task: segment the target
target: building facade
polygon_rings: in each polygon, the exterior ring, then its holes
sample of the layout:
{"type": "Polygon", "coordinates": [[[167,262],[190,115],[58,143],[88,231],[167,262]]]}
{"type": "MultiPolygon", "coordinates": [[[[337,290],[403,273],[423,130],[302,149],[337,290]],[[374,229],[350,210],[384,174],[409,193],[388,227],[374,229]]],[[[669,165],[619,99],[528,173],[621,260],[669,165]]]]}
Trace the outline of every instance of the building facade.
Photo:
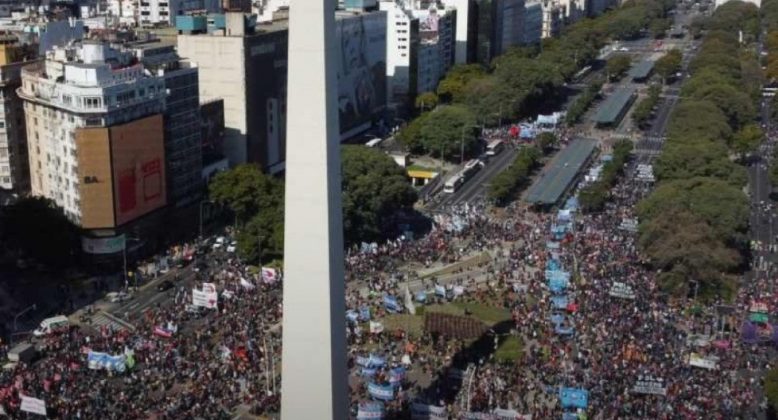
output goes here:
{"type": "Polygon", "coordinates": [[[418,78],[418,59],[420,43],[419,34],[419,20],[408,10],[404,7],[404,3],[392,0],[379,2],[380,10],[385,12],[387,17],[386,34],[386,70],[388,103],[398,106],[410,106],[417,88],[418,78]]]}
{"type": "Polygon", "coordinates": [[[21,83],[21,68],[33,61],[25,61],[34,55],[34,51],[26,49],[18,44],[15,37],[11,36],[0,37],[0,205],[7,204],[15,199],[28,193],[30,189],[28,154],[23,104],[16,92],[21,83]]]}
{"type": "Polygon", "coordinates": [[[199,86],[198,68],[180,59],[173,44],[153,40],[149,42],[142,42],[126,45],[146,69],[156,76],[162,78],[167,95],[164,117],[165,150],[167,174],[168,202],[177,207],[181,207],[201,199],[203,189],[201,181],[202,161],[199,86]]]}
{"type": "Polygon", "coordinates": [[[101,43],[79,43],[63,48],[57,47],[47,52],[45,61],[22,68],[22,86],[16,91],[24,101],[28,142],[32,194],[52,199],[74,223],[86,230],[106,230],[112,233],[165,206],[167,202],[163,116],[166,96],[164,78],[147,74],[131,53],[116,50],[101,43]]]}
{"type": "Polygon", "coordinates": [[[218,0],[139,0],[138,17],[140,26],[162,26],[175,25],[175,21],[176,17],[193,12],[198,12],[213,13],[220,12],[222,6],[218,0]]]}
{"type": "Polygon", "coordinates": [[[537,1],[533,1],[525,3],[525,21],[523,35],[525,45],[526,44],[537,44],[541,41],[543,33],[543,7],[541,2],[537,1]]]}

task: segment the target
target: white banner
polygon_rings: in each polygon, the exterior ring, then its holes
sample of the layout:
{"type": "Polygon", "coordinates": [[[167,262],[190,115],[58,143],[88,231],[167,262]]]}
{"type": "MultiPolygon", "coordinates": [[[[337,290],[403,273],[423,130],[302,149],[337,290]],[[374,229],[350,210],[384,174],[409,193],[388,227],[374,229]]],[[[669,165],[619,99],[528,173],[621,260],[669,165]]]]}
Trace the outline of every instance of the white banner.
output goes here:
{"type": "Polygon", "coordinates": [[[624,283],[618,282],[614,282],[611,287],[609,291],[609,295],[615,297],[626,299],[635,299],[635,295],[632,287],[624,283]]]}
{"type": "Polygon", "coordinates": [[[446,408],[437,406],[417,403],[413,403],[411,407],[411,416],[412,420],[420,420],[437,419],[444,420],[448,419],[448,416],[446,408]]]}
{"type": "Polygon", "coordinates": [[[648,394],[666,396],[666,389],[663,377],[662,378],[650,376],[642,376],[641,374],[632,389],[632,393],[643,394],[648,394]]]}
{"type": "Polygon", "coordinates": [[[202,282],[202,291],[206,293],[216,293],[216,285],[213,283],[208,283],[204,282],[203,284],[202,282]]]}
{"type": "Polygon", "coordinates": [[[691,353],[689,356],[689,364],[692,366],[708,369],[710,370],[717,369],[718,365],[718,360],[715,356],[711,356],[705,357],[700,355],[696,353],[691,353]]]}
{"type": "Polygon", "coordinates": [[[45,403],[43,400],[22,395],[21,396],[21,405],[20,409],[23,411],[41,415],[46,416],[46,408],[45,403]]]}
{"type": "Polygon", "coordinates": [[[516,410],[498,409],[493,410],[493,415],[495,419],[500,420],[532,420],[532,415],[527,415],[519,414],[516,410]]]}
{"type": "Polygon", "coordinates": [[[216,292],[209,293],[201,290],[193,289],[192,292],[193,299],[192,302],[193,306],[204,307],[210,309],[216,309],[218,302],[218,296],[216,292]]]}

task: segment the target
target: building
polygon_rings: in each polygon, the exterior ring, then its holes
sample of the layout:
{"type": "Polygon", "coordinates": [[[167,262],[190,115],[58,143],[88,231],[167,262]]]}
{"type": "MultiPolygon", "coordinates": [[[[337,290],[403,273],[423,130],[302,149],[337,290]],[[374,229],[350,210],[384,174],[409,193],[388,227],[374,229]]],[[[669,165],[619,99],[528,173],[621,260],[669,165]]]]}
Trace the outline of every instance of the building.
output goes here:
{"type": "Polygon", "coordinates": [[[194,12],[215,13],[221,11],[221,5],[218,0],[139,0],[139,24],[142,26],[161,26],[175,25],[175,20],[177,16],[183,15],[194,12]]]}
{"type": "Polygon", "coordinates": [[[388,101],[396,107],[412,107],[415,96],[421,93],[436,90],[439,81],[454,63],[457,14],[455,9],[439,9],[433,5],[426,9],[416,9],[406,8],[410,5],[401,1],[390,0],[380,2],[380,9],[385,12],[387,17],[386,32],[386,66],[388,101]]]}
{"type": "Polygon", "coordinates": [[[559,35],[563,27],[565,10],[563,6],[554,1],[545,1],[542,3],[543,9],[542,34],[542,38],[551,38],[559,35]]]}
{"type": "MultiPolygon", "coordinates": [[[[284,141],[288,33],[286,21],[270,24],[256,25],[253,19],[241,13],[229,13],[208,18],[213,22],[208,34],[196,33],[206,31],[205,27],[199,26],[193,31],[178,36],[178,53],[198,65],[199,73],[199,92],[201,101],[224,100],[224,135],[223,152],[232,166],[248,162],[254,162],[271,171],[282,170],[284,141]]],[[[182,25],[185,20],[181,19],[177,25],[182,25]]]]}
{"type": "Polygon", "coordinates": [[[163,78],[165,90],[167,94],[164,115],[165,147],[168,194],[168,202],[177,207],[182,207],[201,198],[203,187],[201,180],[202,161],[201,140],[201,130],[198,69],[180,58],[176,52],[174,44],[155,40],[127,44],[125,48],[131,50],[146,69],[154,75],[163,78]]]}
{"type": "Polygon", "coordinates": [[[107,11],[110,16],[113,16],[118,18],[120,24],[134,26],[138,24],[139,18],[138,0],[109,0],[107,4],[107,11]]]}
{"type": "Polygon", "coordinates": [[[477,7],[476,0],[441,0],[447,9],[451,9],[456,10],[456,19],[454,39],[454,50],[455,48],[454,61],[457,64],[464,64],[476,61],[477,21],[477,7]]]}
{"type": "Polygon", "coordinates": [[[455,10],[438,9],[433,6],[425,10],[415,10],[411,13],[419,20],[419,51],[417,55],[417,73],[416,94],[432,91],[436,90],[439,81],[453,65],[455,53],[455,36],[456,14],[455,10]]]}
{"type": "Polygon", "coordinates": [[[541,41],[543,33],[543,7],[541,2],[537,1],[533,1],[525,3],[525,21],[523,35],[524,43],[529,45],[533,44],[537,44],[541,41]]]}
{"type": "Polygon", "coordinates": [[[22,85],[17,91],[24,102],[27,131],[32,195],[51,198],[74,223],[87,231],[87,235],[114,237],[131,230],[138,236],[152,228],[144,227],[143,219],[167,205],[165,151],[163,117],[166,95],[164,78],[149,74],[131,52],[117,50],[102,43],[84,42],[54,48],[46,53],[45,60],[22,68],[22,85]]]}
{"type": "Polygon", "coordinates": [[[524,0],[493,0],[494,11],[495,15],[493,19],[494,25],[493,46],[492,51],[493,57],[499,55],[503,54],[512,47],[518,46],[524,44],[525,4],[524,0]]]}
{"type": "MultiPolygon", "coordinates": [[[[181,56],[197,64],[200,72],[200,96],[203,101],[223,98],[225,119],[224,152],[232,166],[247,162],[255,162],[271,173],[284,171],[285,150],[288,20],[277,20],[267,24],[256,24],[255,17],[238,13],[228,13],[224,15],[209,16],[210,25],[184,28],[179,27],[178,51],[181,56]]],[[[386,12],[336,12],[336,44],[339,48],[337,64],[338,95],[341,140],[357,135],[372,127],[381,117],[386,108],[386,12]]],[[[177,27],[187,20],[181,19],[177,27]]]]}
{"type": "Polygon", "coordinates": [[[28,59],[34,59],[35,51],[31,49],[20,46],[14,36],[5,35],[0,38],[0,96],[0,160],[0,206],[30,191],[30,182],[27,141],[23,104],[16,92],[21,83],[21,68],[31,63],[28,59]]]}

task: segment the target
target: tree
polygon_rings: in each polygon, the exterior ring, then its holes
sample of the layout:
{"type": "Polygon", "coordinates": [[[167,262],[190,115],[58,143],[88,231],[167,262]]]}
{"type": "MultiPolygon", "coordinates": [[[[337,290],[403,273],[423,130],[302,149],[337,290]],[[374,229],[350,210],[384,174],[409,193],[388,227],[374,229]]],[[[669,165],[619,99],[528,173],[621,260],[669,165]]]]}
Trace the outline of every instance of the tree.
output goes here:
{"type": "Polygon", "coordinates": [[[703,101],[685,100],[676,107],[670,119],[667,130],[669,138],[675,138],[679,139],[688,138],[695,138],[700,140],[719,141],[729,142],[732,136],[732,130],[727,121],[726,115],[713,103],[709,101],[703,101]]]}
{"type": "Polygon", "coordinates": [[[778,367],[773,367],[766,373],[764,381],[764,392],[767,399],[770,405],[774,407],[778,407],[778,367]]]}
{"type": "Polygon", "coordinates": [[[676,49],[672,49],[656,61],[654,68],[655,72],[661,77],[663,85],[670,78],[681,70],[682,62],[682,52],[676,49]]]}
{"type": "Polygon", "coordinates": [[[467,107],[460,105],[452,105],[444,107],[440,107],[426,118],[420,129],[420,137],[423,148],[428,152],[443,158],[458,161],[463,151],[466,156],[474,151],[477,143],[476,138],[475,117],[467,107]]]}
{"type": "Polygon", "coordinates": [[[415,106],[418,111],[422,112],[435,109],[438,103],[438,95],[434,92],[424,92],[416,97],[415,102],[415,106]]]}
{"type": "Polygon", "coordinates": [[[557,136],[552,132],[543,132],[538,135],[537,140],[537,145],[544,154],[546,154],[556,146],[558,142],[557,136]]]}
{"type": "Polygon", "coordinates": [[[416,154],[423,153],[426,151],[423,144],[421,131],[430,115],[430,112],[426,112],[411,121],[402,128],[397,135],[397,139],[405,148],[408,152],[416,154]]]}
{"type": "Polygon", "coordinates": [[[344,238],[347,244],[383,239],[397,232],[395,216],[403,212],[410,212],[417,198],[416,192],[411,185],[403,169],[396,164],[392,158],[377,150],[358,146],[343,146],[342,151],[343,174],[342,178],[343,190],[344,238]]]}
{"type": "Polygon", "coordinates": [[[505,170],[494,177],[487,192],[488,197],[498,206],[504,205],[510,202],[520,190],[527,185],[531,172],[537,167],[541,154],[539,149],[532,147],[526,147],[521,149],[511,165],[505,170]]]}
{"type": "Polygon", "coordinates": [[[467,85],[472,81],[485,76],[486,74],[482,66],[478,64],[467,64],[465,65],[456,65],[450,69],[446,75],[440,82],[438,86],[437,93],[440,101],[446,103],[457,102],[461,102],[464,98],[463,94],[467,85]]]}
{"type": "Polygon", "coordinates": [[[23,255],[49,267],[61,269],[73,265],[74,259],[78,245],[78,229],[65,215],[63,210],[52,200],[40,197],[30,197],[21,199],[2,210],[2,238],[4,243],[23,253],[23,255]]]}
{"type": "Polygon", "coordinates": [[[660,181],[679,180],[700,177],[709,177],[719,179],[739,188],[747,183],[746,169],[730,160],[726,146],[721,142],[684,138],[683,141],[668,141],[654,168],[656,176],[660,181]]]}
{"type": "Polygon", "coordinates": [[[764,139],[764,133],[760,127],[757,124],[751,123],[744,127],[733,136],[732,144],[731,146],[734,151],[740,155],[744,155],[753,151],[759,146],[764,139]]]}
{"type": "Polygon", "coordinates": [[[756,111],[752,100],[748,94],[728,84],[714,84],[700,88],[692,94],[692,98],[704,101],[709,101],[714,104],[723,112],[726,117],[726,121],[733,130],[737,130],[746,123],[753,120],[756,116],[756,111]]]}
{"type": "Polygon", "coordinates": [[[608,76],[608,80],[618,80],[625,75],[631,66],[631,56],[624,54],[617,54],[608,59],[606,63],[606,72],[608,76]]]}
{"type": "Polygon", "coordinates": [[[277,205],[279,201],[283,202],[283,188],[281,182],[270,176],[262,173],[258,166],[249,164],[242,164],[230,170],[219,173],[212,179],[209,185],[209,196],[215,202],[226,206],[235,213],[237,220],[241,225],[247,222],[256,215],[269,208],[277,205]]]}

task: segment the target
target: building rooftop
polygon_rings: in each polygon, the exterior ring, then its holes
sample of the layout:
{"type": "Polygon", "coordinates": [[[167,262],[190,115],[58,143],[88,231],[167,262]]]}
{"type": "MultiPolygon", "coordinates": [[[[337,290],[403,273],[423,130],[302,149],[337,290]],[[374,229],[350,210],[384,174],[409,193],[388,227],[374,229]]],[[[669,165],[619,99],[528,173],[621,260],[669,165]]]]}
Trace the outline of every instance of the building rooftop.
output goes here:
{"type": "Polygon", "coordinates": [[[592,139],[576,139],[558,153],[545,167],[538,178],[529,189],[525,196],[525,201],[532,204],[547,205],[553,205],[559,201],[564,193],[569,189],[576,176],[593,153],[597,145],[597,141],[592,139]]]}
{"type": "Polygon", "coordinates": [[[629,72],[628,76],[633,79],[645,79],[650,74],[653,69],[654,65],[654,61],[650,60],[643,60],[633,65],[629,72]]]}
{"type": "Polygon", "coordinates": [[[636,91],[635,87],[625,87],[617,90],[606,99],[599,107],[593,119],[597,124],[612,124],[616,122],[626,107],[630,104],[636,91]]]}

